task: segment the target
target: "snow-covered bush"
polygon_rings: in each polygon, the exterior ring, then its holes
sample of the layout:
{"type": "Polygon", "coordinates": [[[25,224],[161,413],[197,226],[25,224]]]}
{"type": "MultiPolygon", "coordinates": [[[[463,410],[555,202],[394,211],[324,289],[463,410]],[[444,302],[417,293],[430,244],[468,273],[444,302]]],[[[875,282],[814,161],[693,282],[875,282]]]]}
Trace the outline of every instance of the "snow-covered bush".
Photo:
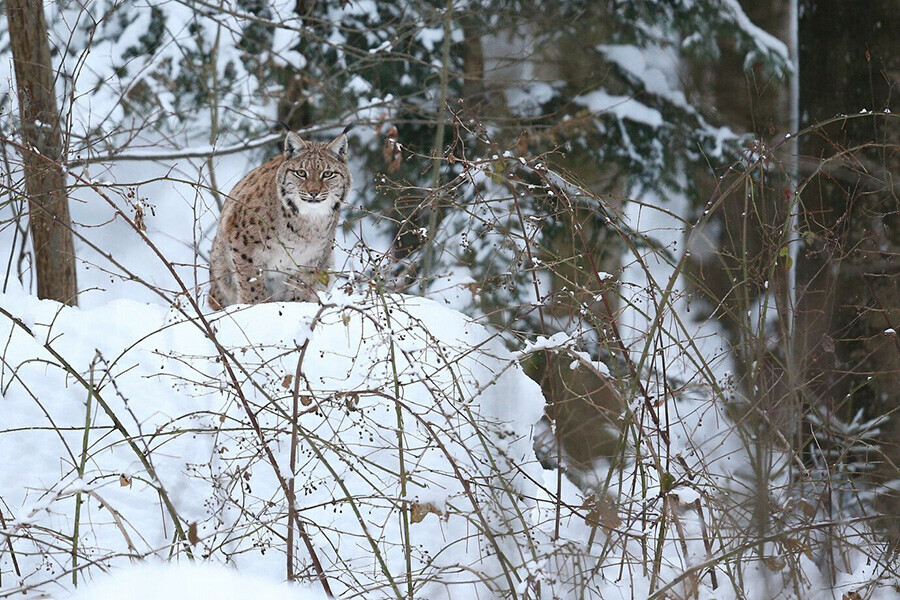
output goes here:
{"type": "Polygon", "coordinates": [[[10,551],[2,554],[5,572],[14,565],[22,587],[47,589],[46,582],[72,580],[136,557],[178,555],[229,563],[258,573],[284,574],[287,555],[289,576],[323,577],[335,593],[383,589],[385,596],[445,598],[455,586],[468,586],[466,594],[497,595],[522,579],[520,572],[533,555],[532,514],[540,471],[531,449],[531,430],[542,414],[544,397],[497,338],[458,313],[426,300],[408,297],[347,297],[337,293],[323,304],[268,304],[188,319],[157,307],[122,300],[87,312],[24,296],[4,296],[3,412],[8,416],[0,433],[0,454],[7,457],[0,481],[10,551]]]}

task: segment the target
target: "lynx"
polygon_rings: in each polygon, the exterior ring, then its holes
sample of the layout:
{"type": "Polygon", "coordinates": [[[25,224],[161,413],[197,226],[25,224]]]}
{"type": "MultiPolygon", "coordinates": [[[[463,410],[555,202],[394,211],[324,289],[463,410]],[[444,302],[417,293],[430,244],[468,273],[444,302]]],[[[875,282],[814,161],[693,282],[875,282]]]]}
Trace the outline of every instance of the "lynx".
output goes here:
{"type": "Polygon", "coordinates": [[[316,290],[325,288],[328,278],[328,271],[333,265],[333,245],[340,209],[350,189],[351,177],[347,164],[347,138],[343,133],[329,143],[305,141],[293,132],[287,132],[284,144],[284,153],[245,175],[233,189],[222,210],[210,257],[210,306],[215,309],[238,303],[259,303],[269,301],[313,301],[317,299],[316,290]]]}

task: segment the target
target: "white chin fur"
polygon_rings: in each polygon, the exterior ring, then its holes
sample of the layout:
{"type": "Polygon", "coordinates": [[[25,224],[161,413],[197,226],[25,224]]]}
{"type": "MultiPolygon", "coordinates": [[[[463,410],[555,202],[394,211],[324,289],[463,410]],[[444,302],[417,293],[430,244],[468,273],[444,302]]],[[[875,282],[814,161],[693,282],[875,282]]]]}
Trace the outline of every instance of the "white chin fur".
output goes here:
{"type": "MultiPolygon", "coordinates": [[[[296,197],[292,199],[296,206],[300,214],[313,215],[326,215],[332,213],[334,203],[338,200],[328,197],[320,201],[313,201],[305,200],[301,197],[296,197]]],[[[289,205],[287,208],[290,209],[289,205]]]]}

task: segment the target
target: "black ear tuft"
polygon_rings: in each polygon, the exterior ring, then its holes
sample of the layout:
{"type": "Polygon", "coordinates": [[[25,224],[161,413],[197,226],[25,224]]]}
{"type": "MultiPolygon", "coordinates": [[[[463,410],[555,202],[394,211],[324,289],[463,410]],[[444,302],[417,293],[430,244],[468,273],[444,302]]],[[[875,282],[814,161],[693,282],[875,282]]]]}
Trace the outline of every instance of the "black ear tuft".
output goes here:
{"type": "Polygon", "coordinates": [[[326,146],[326,149],[343,161],[346,162],[347,158],[348,143],[347,136],[343,133],[342,133],[326,146]]]}
{"type": "Polygon", "coordinates": [[[295,133],[288,131],[285,138],[284,147],[284,156],[289,159],[294,157],[307,147],[307,143],[295,133]]]}

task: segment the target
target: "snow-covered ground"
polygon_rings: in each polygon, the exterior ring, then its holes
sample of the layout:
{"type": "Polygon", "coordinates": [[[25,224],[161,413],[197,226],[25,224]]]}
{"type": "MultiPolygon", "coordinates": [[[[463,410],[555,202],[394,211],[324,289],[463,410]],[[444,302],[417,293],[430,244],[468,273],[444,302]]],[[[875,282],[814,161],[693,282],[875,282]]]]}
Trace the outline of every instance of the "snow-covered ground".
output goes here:
{"type": "MultiPolygon", "coordinates": [[[[2,296],[4,353],[0,379],[5,419],[0,434],[0,455],[13,458],[0,466],[0,493],[10,547],[0,557],[3,572],[22,574],[13,584],[48,592],[71,582],[70,570],[79,570],[82,582],[99,568],[127,564],[133,557],[183,555],[231,563],[250,573],[285,578],[288,486],[294,486],[297,517],[305,526],[333,590],[341,595],[364,589],[403,589],[412,584],[425,598],[447,597],[446,586],[456,583],[482,594],[528,560],[512,538],[530,526],[526,497],[534,499],[541,473],[531,450],[531,430],[542,414],[544,397],[497,338],[459,313],[427,300],[409,297],[345,296],[337,291],[322,304],[268,304],[191,318],[160,306],[119,299],[93,309],[70,308],[17,293],[2,296]]],[[[296,569],[309,577],[310,559],[297,530],[296,569]]]]}
{"type": "Polygon", "coordinates": [[[324,600],[328,597],[319,589],[309,586],[289,585],[215,564],[184,561],[173,563],[148,561],[118,570],[107,576],[100,576],[90,585],[79,588],[78,592],[71,596],[71,600],[118,600],[124,597],[134,600],[209,600],[245,600],[253,598],[263,598],[267,600],[324,600]]]}

